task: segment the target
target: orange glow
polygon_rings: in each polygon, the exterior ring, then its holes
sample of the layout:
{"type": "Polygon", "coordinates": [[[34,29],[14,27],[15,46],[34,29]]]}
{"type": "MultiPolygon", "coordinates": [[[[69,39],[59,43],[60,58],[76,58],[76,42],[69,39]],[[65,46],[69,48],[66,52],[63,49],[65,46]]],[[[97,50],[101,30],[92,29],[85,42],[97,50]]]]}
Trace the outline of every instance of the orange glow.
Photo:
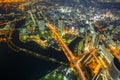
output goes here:
{"type": "Polygon", "coordinates": [[[10,2],[25,2],[25,0],[0,0],[0,3],[5,2],[5,3],[10,2]]]}
{"type": "Polygon", "coordinates": [[[71,67],[73,67],[77,70],[78,74],[81,79],[82,80],[86,80],[83,72],[81,68],[81,63],[77,60],[75,59],[77,59],[67,45],[64,43],[62,38],[58,32],[55,28],[55,26],[51,24],[46,25],[48,26],[48,27],[54,35],[56,40],[57,40],[62,49],[64,53],[68,59],[70,63],[71,67]]]}
{"type": "Polygon", "coordinates": [[[95,58],[92,58],[90,64],[88,66],[91,70],[92,71],[92,75],[95,75],[93,74],[97,75],[102,67],[103,69],[104,67],[102,64],[101,60],[97,60],[97,62],[95,58]]]}
{"type": "Polygon", "coordinates": [[[65,30],[65,33],[71,35],[76,36],[80,36],[78,34],[70,32],[71,31],[65,30]]]}
{"type": "Polygon", "coordinates": [[[120,2],[120,0],[115,0],[115,2],[120,2]]]}
{"type": "Polygon", "coordinates": [[[120,48],[119,47],[115,47],[111,45],[109,45],[108,48],[112,53],[119,61],[120,63],[120,58],[119,54],[120,48]]]}
{"type": "Polygon", "coordinates": [[[7,39],[5,38],[0,38],[0,42],[6,42],[7,39]]]}

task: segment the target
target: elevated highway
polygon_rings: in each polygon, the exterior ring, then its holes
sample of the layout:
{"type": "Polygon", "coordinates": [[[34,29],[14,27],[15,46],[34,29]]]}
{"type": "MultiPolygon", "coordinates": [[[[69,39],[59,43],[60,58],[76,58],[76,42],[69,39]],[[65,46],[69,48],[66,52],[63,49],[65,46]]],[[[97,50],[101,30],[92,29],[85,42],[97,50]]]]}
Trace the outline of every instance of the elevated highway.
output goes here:
{"type": "Polygon", "coordinates": [[[55,37],[55,38],[58,42],[62,49],[69,61],[72,67],[74,67],[76,69],[79,76],[81,80],[86,80],[83,72],[81,68],[81,64],[77,58],[77,57],[74,56],[72,52],[68,47],[63,41],[60,35],[59,36],[59,32],[58,32],[56,28],[55,30],[55,26],[49,23],[47,25],[50,30],[51,30],[55,37]]]}

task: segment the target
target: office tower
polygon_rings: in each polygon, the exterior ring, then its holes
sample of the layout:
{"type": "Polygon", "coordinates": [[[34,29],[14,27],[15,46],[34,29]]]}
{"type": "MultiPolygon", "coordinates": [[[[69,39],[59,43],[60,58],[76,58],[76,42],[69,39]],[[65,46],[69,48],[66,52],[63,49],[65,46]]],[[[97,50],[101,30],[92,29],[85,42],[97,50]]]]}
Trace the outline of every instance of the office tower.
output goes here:
{"type": "Polygon", "coordinates": [[[59,21],[58,19],[58,25],[61,35],[63,33],[64,29],[64,20],[60,19],[59,21]]]}

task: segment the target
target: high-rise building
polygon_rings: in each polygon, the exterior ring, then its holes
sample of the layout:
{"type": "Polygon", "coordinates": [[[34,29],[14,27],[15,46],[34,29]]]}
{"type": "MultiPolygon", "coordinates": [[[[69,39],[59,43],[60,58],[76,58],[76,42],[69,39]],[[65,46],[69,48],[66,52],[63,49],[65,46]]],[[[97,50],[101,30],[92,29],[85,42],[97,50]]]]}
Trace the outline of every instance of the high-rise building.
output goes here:
{"type": "Polygon", "coordinates": [[[46,25],[45,21],[41,20],[40,21],[36,21],[38,22],[38,26],[40,31],[44,31],[45,29],[45,25],[46,25]]]}
{"type": "Polygon", "coordinates": [[[58,20],[58,25],[61,35],[63,33],[64,29],[64,20],[60,20],[62,19],[58,20]]]}

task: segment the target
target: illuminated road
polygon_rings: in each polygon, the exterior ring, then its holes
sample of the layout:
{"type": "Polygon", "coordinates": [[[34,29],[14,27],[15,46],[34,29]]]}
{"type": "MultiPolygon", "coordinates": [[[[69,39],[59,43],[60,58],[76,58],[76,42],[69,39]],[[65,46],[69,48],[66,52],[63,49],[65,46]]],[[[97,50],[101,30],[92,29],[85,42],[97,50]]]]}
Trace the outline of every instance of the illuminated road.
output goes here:
{"type": "Polygon", "coordinates": [[[62,65],[69,65],[61,61],[59,61],[53,58],[51,58],[47,56],[45,56],[39,53],[37,53],[33,51],[23,48],[20,47],[13,43],[13,41],[9,39],[8,41],[7,39],[7,44],[9,47],[9,49],[10,47],[13,51],[18,52],[23,54],[24,51],[27,55],[35,56],[34,57],[43,59],[47,61],[50,61],[61,64],[62,65]]]}
{"type": "Polygon", "coordinates": [[[56,28],[55,30],[55,26],[51,24],[47,24],[47,25],[54,35],[56,40],[57,40],[61,47],[68,59],[71,65],[72,66],[76,68],[74,69],[76,69],[79,76],[81,80],[86,80],[83,72],[82,73],[81,64],[82,63],[78,62],[80,60],[77,60],[75,56],[74,56],[72,52],[63,41],[57,30],[56,28]]]}
{"type": "Polygon", "coordinates": [[[25,16],[21,16],[20,18],[12,20],[13,21],[10,21],[0,24],[0,26],[8,25],[10,27],[5,28],[7,27],[5,27],[1,29],[0,30],[0,35],[3,35],[8,38],[11,39],[11,36],[13,32],[15,29],[15,24],[14,23],[18,21],[22,20],[26,18],[25,16]]]}
{"type": "Polygon", "coordinates": [[[64,32],[68,34],[76,37],[80,35],[75,33],[74,33],[70,31],[66,31],[64,32]]]}
{"type": "Polygon", "coordinates": [[[0,29],[0,35],[3,35],[9,33],[11,30],[11,28],[6,28],[8,29],[0,29]]]}
{"type": "Polygon", "coordinates": [[[26,18],[27,17],[23,16],[18,19],[14,19],[13,21],[9,21],[2,24],[0,24],[0,26],[4,26],[3,25],[15,22],[22,20],[26,18]]]}

